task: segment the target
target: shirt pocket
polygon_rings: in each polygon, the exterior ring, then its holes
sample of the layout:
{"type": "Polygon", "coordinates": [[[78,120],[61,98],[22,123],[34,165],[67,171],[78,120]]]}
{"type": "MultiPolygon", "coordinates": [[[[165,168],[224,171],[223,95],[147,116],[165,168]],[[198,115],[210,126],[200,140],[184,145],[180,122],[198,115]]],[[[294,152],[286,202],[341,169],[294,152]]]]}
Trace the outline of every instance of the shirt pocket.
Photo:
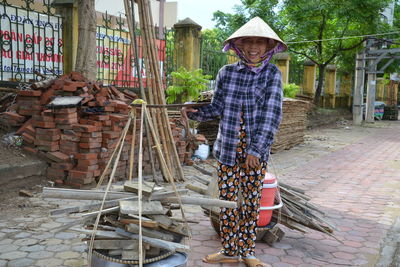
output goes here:
{"type": "Polygon", "coordinates": [[[266,93],[264,88],[260,86],[256,86],[254,89],[254,92],[255,102],[257,106],[262,106],[264,104],[265,100],[266,93]]]}

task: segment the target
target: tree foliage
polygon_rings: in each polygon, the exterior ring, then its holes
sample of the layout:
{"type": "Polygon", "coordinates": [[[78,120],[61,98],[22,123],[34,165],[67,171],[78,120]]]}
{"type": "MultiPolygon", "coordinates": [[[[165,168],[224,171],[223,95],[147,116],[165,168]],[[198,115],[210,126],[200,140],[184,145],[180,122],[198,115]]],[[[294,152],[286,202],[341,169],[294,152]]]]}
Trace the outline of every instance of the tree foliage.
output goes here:
{"type": "Polygon", "coordinates": [[[262,1],[258,0],[241,0],[242,5],[238,5],[234,7],[235,13],[233,14],[226,13],[219,11],[215,12],[213,20],[215,20],[217,27],[221,30],[224,35],[225,39],[249,20],[254,17],[258,16],[268,23],[278,34],[282,29],[277,27],[280,25],[278,19],[279,21],[278,15],[275,11],[278,5],[279,1],[277,0],[262,1]]]}
{"type": "Polygon", "coordinates": [[[321,94],[326,66],[334,63],[342,67],[348,72],[352,69],[356,51],[361,47],[364,38],[346,38],[344,37],[367,35],[391,31],[390,27],[382,19],[381,13],[391,0],[285,0],[281,1],[255,0],[242,0],[242,6],[236,6],[236,14],[227,14],[219,11],[214,14],[214,18],[217,22],[217,26],[226,34],[232,33],[252,17],[258,16],[265,20],[289,45],[289,51],[297,55],[300,59],[313,61],[318,67],[319,73],[315,100],[317,104],[321,94]]]}
{"type": "Polygon", "coordinates": [[[202,70],[200,69],[189,71],[184,68],[185,67],[180,67],[178,71],[170,73],[174,79],[174,85],[168,87],[166,91],[167,95],[166,101],[170,104],[177,101],[184,102],[198,100],[200,92],[204,91],[208,89],[208,84],[211,77],[207,75],[203,75],[202,70]]]}

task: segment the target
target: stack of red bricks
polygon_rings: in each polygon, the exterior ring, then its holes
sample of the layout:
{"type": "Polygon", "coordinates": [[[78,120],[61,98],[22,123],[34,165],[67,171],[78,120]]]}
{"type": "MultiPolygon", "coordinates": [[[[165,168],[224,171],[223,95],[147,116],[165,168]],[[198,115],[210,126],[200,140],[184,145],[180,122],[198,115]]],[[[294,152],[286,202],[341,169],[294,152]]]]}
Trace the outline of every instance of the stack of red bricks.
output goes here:
{"type": "MultiPolygon", "coordinates": [[[[14,105],[6,112],[1,115],[3,120],[14,126],[20,126],[16,133],[23,137],[23,149],[44,158],[49,164],[47,171],[48,178],[55,180],[57,184],[63,184],[80,189],[83,185],[94,184],[103,172],[119,140],[121,133],[127,122],[130,109],[129,104],[138,97],[129,90],[120,91],[112,86],[103,86],[89,82],[78,73],[74,72],[69,75],[64,75],[43,87],[33,86],[34,90],[19,91],[14,105]],[[47,106],[57,96],[81,96],[82,100],[79,106],[67,107],[47,106]]],[[[128,176],[129,168],[129,160],[132,138],[132,130],[129,129],[116,170],[115,177],[122,179],[128,176]]],[[[181,134],[181,129],[171,123],[181,162],[185,160],[185,149],[186,145],[181,134]]],[[[143,158],[144,174],[151,174],[150,156],[146,146],[147,139],[144,135],[143,158]]],[[[140,124],[137,120],[136,144],[138,144],[140,124]]],[[[159,171],[159,164],[154,155],[155,169],[159,171]]],[[[138,145],[136,145],[135,162],[138,158],[138,145]]],[[[136,161],[133,166],[138,166],[136,161]]],[[[134,177],[137,172],[135,167],[134,177]]],[[[186,160],[190,159],[186,154],[186,160]]],[[[111,172],[110,168],[107,175],[111,172]]]]}

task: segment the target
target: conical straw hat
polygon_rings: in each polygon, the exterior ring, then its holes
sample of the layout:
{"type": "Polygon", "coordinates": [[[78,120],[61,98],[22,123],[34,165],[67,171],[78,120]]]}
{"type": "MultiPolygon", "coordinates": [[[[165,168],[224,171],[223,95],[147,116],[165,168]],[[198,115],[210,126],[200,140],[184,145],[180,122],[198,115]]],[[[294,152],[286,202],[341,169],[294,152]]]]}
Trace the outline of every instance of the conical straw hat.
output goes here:
{"type": "Polygon", "coordinates": [[[283,47],[282,51],[283,51],[287,50],[287,46],[271,28],[268,24],[258,17],[255,17],[249,21],[241,27],[235,32],[227,39],[223,42],[225,46],[229,41],[239,38],[244,37],[260,37],[269,38],[279,42],[283,45],[283,47]]]}

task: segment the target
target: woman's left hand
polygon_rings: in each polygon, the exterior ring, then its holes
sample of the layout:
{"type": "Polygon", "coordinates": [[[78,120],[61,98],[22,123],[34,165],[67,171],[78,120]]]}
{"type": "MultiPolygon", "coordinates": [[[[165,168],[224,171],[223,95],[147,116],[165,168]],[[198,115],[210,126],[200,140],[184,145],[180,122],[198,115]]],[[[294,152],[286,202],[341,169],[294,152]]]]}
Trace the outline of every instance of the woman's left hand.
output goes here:
{"type": "Polygon", "coordinates": [[[247,154],[245,164],[245,166],[244,166],[246,169],[251,168],[251,169],[255,168],[260,164],[259,159],[260,158],[249,154],[247,154]]]}

